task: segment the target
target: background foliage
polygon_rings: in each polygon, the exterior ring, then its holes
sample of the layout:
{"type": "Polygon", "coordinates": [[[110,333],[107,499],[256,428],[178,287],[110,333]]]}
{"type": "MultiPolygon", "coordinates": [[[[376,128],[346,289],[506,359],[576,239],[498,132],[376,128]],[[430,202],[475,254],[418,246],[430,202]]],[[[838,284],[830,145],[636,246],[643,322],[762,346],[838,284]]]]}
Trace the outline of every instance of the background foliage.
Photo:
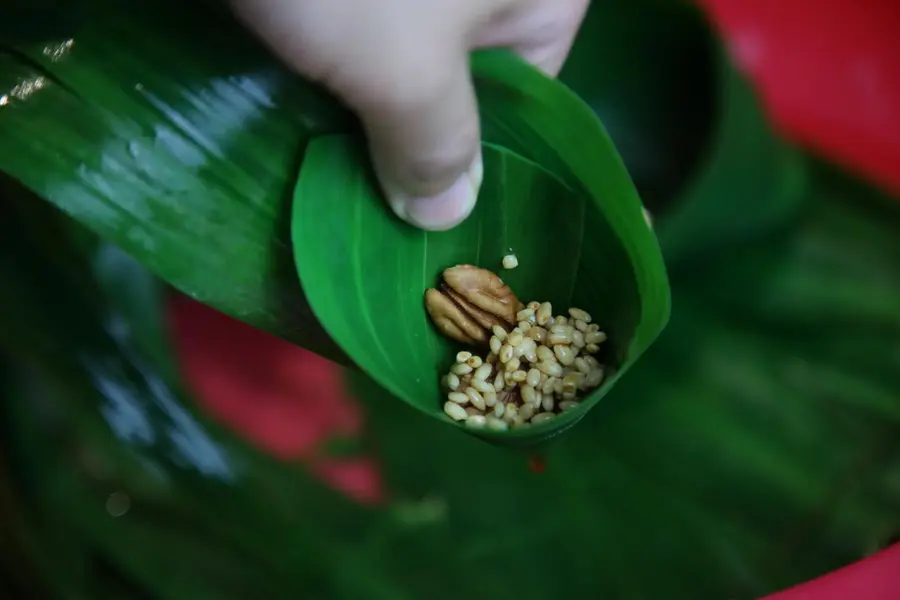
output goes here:
{"type": "Polygon", "coordinates": [[[601,407],[546,453],[547,472],[532,474],[522,455],[493,449],[396,403],[358,375],[347,374],[372,423],[362,444],[382,456],[391,499],[376,508],[356,505],[312,480],[302,468],[267,457],[197,411],[173,361],[161,314],[165,286],[154,274],[221,310],[290,339],[306,330],[287,271],[281,174],[295,166],[312,105],[296,102],[308,93],[223,18],[186,10],[180,23],[131,8],[79,23],[79,60],[53,62],[40,35],[4,44],[0,72],[4,89],[46,76],[50,84],[0,117],[0,169],[5,170],[0,239],[0,337],[4,360],[0,502],[10,517],[0,523],[1,592],[17,598],[233,598],[309,596],[327,598],[596,597],[750,598],[818,575],[876,550],[900,530],[900,407],[897,400],[900,348],[898,215],[895,203],[824,165],[811,163],[769,132],[744,81],[733,72],[693,10],[663,2],[595,3],[564,77],[606,122],[641,192],[654,208],[673,283],[673,317],[664,335],[601,407]],[[680,78],[649,68],[684,60],[680,78]],[[202,48],[191,35],[202,21],[209,36],[202,48]],[[227,42],[233,53],[226,62],[211,58],[227,42]],[[154,35],[154,26],[170,32],[163,45],[154,35]],[[16,179],[48,201],[40,203],[16,179]]]}

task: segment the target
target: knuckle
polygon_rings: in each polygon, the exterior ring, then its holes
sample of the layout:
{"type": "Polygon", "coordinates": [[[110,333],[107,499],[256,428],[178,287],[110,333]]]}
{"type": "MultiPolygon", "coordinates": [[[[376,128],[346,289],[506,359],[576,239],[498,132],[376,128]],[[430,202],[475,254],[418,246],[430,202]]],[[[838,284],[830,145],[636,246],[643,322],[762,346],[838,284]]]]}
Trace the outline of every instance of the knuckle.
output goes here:
{"type": "Polygon", "coordinates": [[[408,158],[407,173],[409,179],[427,187],[448,185],[454,181],[460,174],[468,169],[477,152],[479,141],[479,131],[476,122],[475,126],[466,126],[458,129],[452,133],[452,137],[443,139],[440,145],[418,153],[408,158]]]}

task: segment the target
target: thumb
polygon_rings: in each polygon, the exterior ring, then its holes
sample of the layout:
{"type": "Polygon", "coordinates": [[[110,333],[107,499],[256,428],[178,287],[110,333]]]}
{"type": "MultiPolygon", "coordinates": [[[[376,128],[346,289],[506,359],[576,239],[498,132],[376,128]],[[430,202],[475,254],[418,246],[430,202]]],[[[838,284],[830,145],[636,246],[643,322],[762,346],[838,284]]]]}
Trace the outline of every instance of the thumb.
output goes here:
{"type": "Polygon", "coordinates": [[[448,45],[431,40],[429,44],[411,48],[408,52],[392,53],[389,61],[366,61],[370,67],[361,72],[362,77],[331,81],[331,86],[359,115],[366,130],[372,161],[381,186],[393,211],[402,219],[417,227],[428,230],[446,230],[462,222],[474,208],[483,173],[478,112],[467,56],[462,49],[457,53],[446,52],[448,45]]]}

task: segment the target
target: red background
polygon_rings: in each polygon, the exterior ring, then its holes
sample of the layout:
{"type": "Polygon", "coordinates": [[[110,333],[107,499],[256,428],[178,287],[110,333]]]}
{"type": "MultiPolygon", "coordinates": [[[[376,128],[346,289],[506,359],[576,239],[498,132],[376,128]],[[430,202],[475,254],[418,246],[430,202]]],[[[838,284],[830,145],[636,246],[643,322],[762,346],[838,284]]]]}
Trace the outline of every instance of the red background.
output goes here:
{"type": "MultiPolygon", "coordinates": [[[[768,113],[783,133],[804,147],[859,174],[898,196],[900,191],[900,0],[698,0],[727,40],[734,57],[755,83],[768,113]]],[[[340,459],[324,456],[319,444],[336,433],[352,434],[364,427],[363,416],[352,398],[342,390],[339,369],[323,359],[232,320],[187,299],[175,298],[170,311],[172,330],[186,377],[209,413],[281,459],[302,461],[326,482],[362,502],[380,502],[386,497],[375,460],[370,458],[340,459]]],[[[900,598],[900,544],[818,579],[771,596],[765,600],[895,600],[900,598]]]]}

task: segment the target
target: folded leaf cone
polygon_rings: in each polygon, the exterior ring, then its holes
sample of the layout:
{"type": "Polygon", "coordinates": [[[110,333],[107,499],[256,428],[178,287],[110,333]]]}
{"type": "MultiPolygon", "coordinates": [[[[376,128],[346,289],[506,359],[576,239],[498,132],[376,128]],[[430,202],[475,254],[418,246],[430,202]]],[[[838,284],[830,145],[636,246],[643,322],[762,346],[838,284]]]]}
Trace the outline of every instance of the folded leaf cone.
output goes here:
{"type": "Polygon", "coordinates": [[[474,54],[472,65],[482,117],[484,180],[475,211],[464,223],[446,232],[424,232],[398,220],[387,208],[373,174],[362,138],[350,135],[324,136],[310,141],[294,194],[292,239],[298,273],[313,313],[336,343],[366,373],[394,395],[429,415],[452,422],[442,413],[443,396],[439,383],[461,346],[441,334],[429,319],[423,301],[424,290],[436,286],[444,268],[469,263],[498,273],[522,301],[551,301],[557,314],[575,306],[589,311],[608,336],[605,358],[613,369],[601,387],[586,397],[579,407],[538,425],[502,432],[470,429],[479,436],[516,445],[530,445],[556,435],[574,424],[603,397],[660,333],[669,316],[670,294],[665,268],[656,238],[644,219],[639,196],[615,148],[597,117],[570,89],[503,50],[474,54]],[[515,270],[502,271],[501,259],[512,251],[520,263],[515,270]]]}

